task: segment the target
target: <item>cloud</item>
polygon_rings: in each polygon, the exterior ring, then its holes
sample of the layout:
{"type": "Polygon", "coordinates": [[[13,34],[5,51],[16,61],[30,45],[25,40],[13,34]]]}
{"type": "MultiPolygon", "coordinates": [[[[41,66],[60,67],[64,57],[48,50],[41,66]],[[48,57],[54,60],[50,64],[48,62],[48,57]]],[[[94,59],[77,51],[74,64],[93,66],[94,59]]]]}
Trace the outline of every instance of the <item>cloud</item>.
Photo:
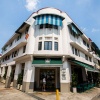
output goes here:
{"type": "Polygon", "coordinates": [[[25,6],[28,11],[32,11],[37,9],[37,5],[39,2],[39,0],[24,0],[26,1],[26,5],[25,6]]]}
{"type": "Polygon", "coordinates": [[[82,4],[87,5],[91,3],[91,0],[76,0],[76,3],[79,5],[84,5],[82,4]]]}
{"type": "Polygon", "coordinates": [[[81,27],[81,30],[84,32],[88,31],[88,29],[84,27],[81,27]]]}
{"type": "Polygon", "coordinates": [[[93,34],[95,32],[100,32],[100,29],[97,29],[93,28],[92,30],[93,34]]]}

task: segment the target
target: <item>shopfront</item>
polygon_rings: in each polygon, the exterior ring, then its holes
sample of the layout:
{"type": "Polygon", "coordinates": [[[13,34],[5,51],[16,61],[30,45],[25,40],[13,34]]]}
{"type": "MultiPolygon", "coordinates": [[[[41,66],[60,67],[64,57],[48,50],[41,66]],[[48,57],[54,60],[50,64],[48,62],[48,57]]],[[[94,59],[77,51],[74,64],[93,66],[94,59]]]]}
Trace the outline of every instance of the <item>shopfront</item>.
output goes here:
{"type": "Polygon", "coordinates": [[[45,76],[46,80],[46,91],[55,91],[57,87],[58,88],[60,89],[60,67],[45,67],[39,68],[41,67],[36,67],[35,70],[35,82],[34,87],[35,91],[42,91],[43,83],[43,79],[45,76]]]}

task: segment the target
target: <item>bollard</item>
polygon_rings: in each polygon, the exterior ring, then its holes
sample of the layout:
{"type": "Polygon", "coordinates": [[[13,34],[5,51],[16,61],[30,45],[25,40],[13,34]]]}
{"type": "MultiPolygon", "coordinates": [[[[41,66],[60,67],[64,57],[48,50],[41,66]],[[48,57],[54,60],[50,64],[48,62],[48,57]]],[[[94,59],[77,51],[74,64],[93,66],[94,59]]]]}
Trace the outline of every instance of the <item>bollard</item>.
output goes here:
{"type": "Polygon", "coordinates": [[[59,90],[57,88],[56,90],[56,100],[60,100],[59,94],[59,90]]]}

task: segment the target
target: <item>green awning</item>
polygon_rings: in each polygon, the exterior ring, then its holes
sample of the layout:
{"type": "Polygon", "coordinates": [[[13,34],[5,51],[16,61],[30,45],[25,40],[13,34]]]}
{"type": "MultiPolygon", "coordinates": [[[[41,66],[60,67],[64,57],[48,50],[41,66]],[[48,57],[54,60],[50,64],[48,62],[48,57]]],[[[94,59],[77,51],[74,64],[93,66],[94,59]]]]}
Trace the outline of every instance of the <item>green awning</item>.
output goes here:
{"type": "Polygon", "coordinates": [[[60,58],[34,58],[33,62],[31,63],[34,64],[62,64],[62,59],[60,58]]]}
{"type": "Polygon", "coordinates": [[[98,69],[96,69],[92,66],[82,62],[75,60],[71,59],[73,60],[68,60],[76,64],[85,68],[89,71],[95,72],[99,72],[98,69]]]}

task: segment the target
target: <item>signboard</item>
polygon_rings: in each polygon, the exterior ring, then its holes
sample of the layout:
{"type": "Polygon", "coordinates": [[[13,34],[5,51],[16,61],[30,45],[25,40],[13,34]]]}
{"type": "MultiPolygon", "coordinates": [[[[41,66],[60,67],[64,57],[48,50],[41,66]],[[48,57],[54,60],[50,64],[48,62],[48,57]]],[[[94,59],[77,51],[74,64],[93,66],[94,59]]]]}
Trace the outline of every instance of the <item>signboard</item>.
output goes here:
{"type": "Polygon", "coordinates": [[[62,69],[61,74],[61,78],[62,80],[66,80],[66,69],[62,69]]]}

